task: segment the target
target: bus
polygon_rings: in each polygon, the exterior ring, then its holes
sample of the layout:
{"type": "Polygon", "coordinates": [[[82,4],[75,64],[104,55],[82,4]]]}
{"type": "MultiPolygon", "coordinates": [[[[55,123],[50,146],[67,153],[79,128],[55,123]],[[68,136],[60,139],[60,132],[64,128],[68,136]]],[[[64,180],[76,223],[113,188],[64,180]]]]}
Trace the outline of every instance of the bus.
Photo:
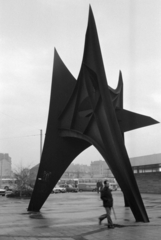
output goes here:
{"type": "Polygon", "coordinates": [[[16,186],[16,179],[14,178],[2,178],[1,180],[0,178],[0,182],[1,188],[2,188],[7,190],[12,189],[16,186]]]}
{"type": "Polygon", "coordinates": [[[83,190],[82,188],[86,186],[89,188],[91,188],[92,191],[95,191],[97,182],[100,181],[103,183],[105,179],[106,180],[109,182],[110,188],[114,191],[116,191],[118,189],[118,185],[115,179],[116,178],[110,177],[112,178],[84,178],[67,179],[63,178],[59,180],[58,184],[70,184],[74,186],[79,188],[80,186],[82,191],[83,190]]]}
{"type": "Polygon", "coordinates": [[[95,185],[96,187],[97,182],[100,181],[103,183],[106,179],[107,180],[110,186],[109,187],[114,191],[116,191],[118,189],[118,185],[115,179],[116,178],[110,177],[112,178],[85,178],[79,179],[78,187],[80,183],[81,184],[84,184],[82,183],[86,184],[90,184],[92,189],[93,189],[94,192],[94,190],[93,186],[95,185]]]}
{"type": "Polygon", "coordinates": [[[73,179],[63,178],[58,181],[58,185],[63,184],[70,184],[75,187],[77,187],[79,182],[79,179],[73,179]]]}

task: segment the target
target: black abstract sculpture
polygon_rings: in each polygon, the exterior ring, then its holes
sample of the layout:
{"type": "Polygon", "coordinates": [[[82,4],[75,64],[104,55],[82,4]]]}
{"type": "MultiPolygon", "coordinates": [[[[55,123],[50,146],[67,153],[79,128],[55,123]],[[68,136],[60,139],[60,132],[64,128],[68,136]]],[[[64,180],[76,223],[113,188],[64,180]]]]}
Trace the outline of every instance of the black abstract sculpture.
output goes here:
{"type": "Polygon", "coordinates": [[[77,81],[73,77],[64,64],[55,49],[54,69],[53,73],[49,113],[45,140],[41,160],[35,185],[31,200],[27,211],[39,211],[54,187],[72,161],[83,151],[93,144],[104,158],[120,186],[132,211],[136,221],[148,222],[149,220],[140,195],[124,143],[124,132],[145,126],[157,123],[154,119],[138,114],[123,109],[123,86],[122,75],[120,71],[118,87],[114,90],[108,86],[106,78],[94,18],[90,7],[88,24],[85,42],[84,54],[80,72],[77,81]]]}

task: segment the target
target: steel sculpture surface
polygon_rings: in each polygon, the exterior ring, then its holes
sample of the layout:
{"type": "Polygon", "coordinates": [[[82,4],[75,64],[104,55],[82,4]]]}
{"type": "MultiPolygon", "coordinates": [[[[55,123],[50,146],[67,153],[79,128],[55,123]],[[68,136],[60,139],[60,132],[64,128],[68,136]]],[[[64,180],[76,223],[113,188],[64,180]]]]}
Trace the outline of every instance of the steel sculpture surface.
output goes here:
{"type": "Polygon", "coordinates": [[[123,134],[127,131],[157,123],[154,119],[138,114],[123,109],[123,86],[122,75],[120,71],[118,87],[114,90],[108,86],[104,68],[96,27],[92,11],[90,7],[89,14],[88,25],[86,33],[84,53],[80,72],[77,81],[73,77],[64,64],[55,49],[54,69],[53,73],[49,113],[45,141],[38,173],[33,193],[28,209],[28,211],[39,211],[51,192],[53,188],[72,161],[83,151],[93,144],[101,154],[107,163],[120,186],[128,202],[136,221],[148,222],[149,220],[137,186],[135,178],[132,170],[127,152],[125,147],[123,134]]]}

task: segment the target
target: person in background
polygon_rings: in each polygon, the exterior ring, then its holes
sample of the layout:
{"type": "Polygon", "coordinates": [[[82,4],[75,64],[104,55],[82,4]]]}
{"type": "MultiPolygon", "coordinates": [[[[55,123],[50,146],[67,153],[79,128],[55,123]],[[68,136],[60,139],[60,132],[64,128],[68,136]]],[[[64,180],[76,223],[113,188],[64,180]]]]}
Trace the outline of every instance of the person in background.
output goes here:
{"type": "Polygon", "coordinates": [[[103,202],[103,205],[106,211],[106,214],[101,215],[99,218],[99,223],[101,226],[101,223],[106,217],[107,219],[108,228],[114,228],[114,226],[113,222],[111,218],[111,209],[113,206],[113,199],[111,191],[113,190],[109,189],[109,184],[106,179],[104,182],[104,186],[101,192],[100,196],[103,202]]]}
{"type": "Polygon", "coordinates": [[[100,185],[99,192],[101,192],[103,188],[103,184],[102,181],[100,181],[100,185]]]}
{"type": "Polygon", "coordinates": [[[99,193],[99,190],[100,184],[98,180],[96,184],[97,193],[99,193]]]}

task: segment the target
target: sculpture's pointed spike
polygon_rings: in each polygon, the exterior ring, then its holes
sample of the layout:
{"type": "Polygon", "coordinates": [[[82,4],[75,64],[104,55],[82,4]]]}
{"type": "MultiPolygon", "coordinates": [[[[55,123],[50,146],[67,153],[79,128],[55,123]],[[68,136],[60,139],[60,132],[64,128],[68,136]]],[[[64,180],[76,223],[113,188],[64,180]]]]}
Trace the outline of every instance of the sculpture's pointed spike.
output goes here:
{"type": "Polygon", "coordinates": [[[123,85],[123,79],[121,69],[119,72],[119,83],[123,85]]]}
{"type": "Polygon", "coordinates": [[[122,73],[120,70],[119,73],[118,84],[116,90],[116,91],[120,91],[121,89],[122,87],[123,89],[123,80],[122,73]]]}
{"type": "Polygon", "coordinates": [[[54,49],[54,64],[56,60],[57,61],[56,59],[60,59],[60,57],[56,49],[54,49]]]}
{"type": "Polygon", "coordinates": [[[125,132],[140,128],[145,127],[159,123],[159,122],[152,118],[151,117],[140,114],[123,109],[116,109],[116,113],[120,127],[121,131],[124,132],[125,132]]]}

